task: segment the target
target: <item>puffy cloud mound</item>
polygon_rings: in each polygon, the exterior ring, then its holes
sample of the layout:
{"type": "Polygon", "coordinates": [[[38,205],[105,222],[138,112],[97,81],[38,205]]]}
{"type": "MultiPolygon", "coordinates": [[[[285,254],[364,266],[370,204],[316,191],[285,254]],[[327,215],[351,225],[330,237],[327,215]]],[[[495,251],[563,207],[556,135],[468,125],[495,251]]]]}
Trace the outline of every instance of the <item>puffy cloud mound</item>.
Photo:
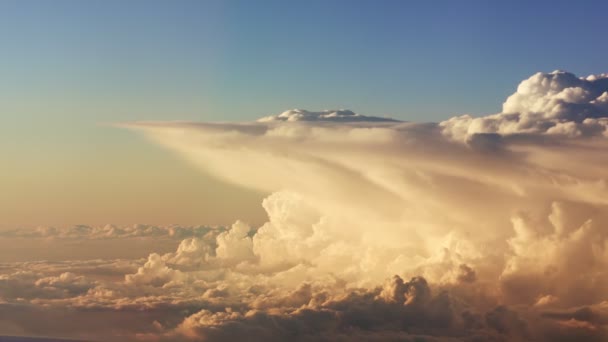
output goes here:
{"type": "Polygon", "coordinates": [[[414,278],[405,283],[402,278],[395,276],[382,287],[353,291],[341,296],[334,297],[325,292],[321,292],[306,285],[288,295],[290,305],[285,303],[273,311],[251,310],[245,313],[229,310],[218,312],[203,310],[188,317],[172,333],[194,338],[202,338],[206,340],[223,341],[242,339],[257,341],[283,341],[287,339],[306,340],[367,340],[371,338],[380,340],[388,337],[401,340],[419,337],[436,335],[439,330],[444,335],[459,336],[463,331],[453,314],[448,296],[443,292],[434,297],[424,278],[414,278]]]}
{"type": "Polygon", "coordinates": [[[594,75],[583,78],[577,78],[574,74],[562,71],[555,71],[550,73],[538,73],[520,83],[516,92],[504,102],[502,112],[497,114],[476,118],[466,115],[454,117],[440,124],[445,134],[455,139],[469,139],[476,134],[487,134],[496,133],[502,135],[525,134],[541,134],[574,136],[605,134],[608,123],[608,74],[594,75]]]}

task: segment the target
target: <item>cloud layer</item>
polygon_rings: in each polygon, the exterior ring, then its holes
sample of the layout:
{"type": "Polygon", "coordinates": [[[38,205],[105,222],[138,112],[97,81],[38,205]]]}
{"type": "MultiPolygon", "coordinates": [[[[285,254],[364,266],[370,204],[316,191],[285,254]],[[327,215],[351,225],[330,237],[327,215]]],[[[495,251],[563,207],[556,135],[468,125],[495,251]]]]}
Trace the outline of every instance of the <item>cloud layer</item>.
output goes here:
{"type": "MultiPolygon", "coordinates": [[[[292,110],[251,123],[226,124],[198,123],[136,123],[126,124],[171,149],[222,180],[270,193],[262,203],[269,220],[258,228],[239,221],[229,227],[185,235],[173,253],[153,253],[143,260],[107,260],[71,262],[60,265],[45,262],[2,265],[0,323],[12,329],[103,340],[195,340],[228,341],[243,339],[255,341],[403,340],[446,341],[602,341],[608,339],[608,195],[606,180],[608,142],[604,136],[608,114],[608,78],[604,75],[579,78],[564,72],[532,75],[503,105],[503,113],[477,118],[462,115],[440,123],[418,124],[361,116],[347,110],[316,112],[292,110]],[[78,320],[87,320],[88,330],[79,330],[62,317],[67,312],[79,312],[78,320]],[[51,328],[25,319],[61,322],[51,328]]],[[[105,229],[76,234],[76,239],[97,239],[113,229],[105,229]]]]}
{"type": "Polygon", "coordinates": [[[97,226],[79,225],[63,227],[57,227],[43,226],[32,229],[16,229],[0,231],[0,237],[5,238],[28,238],[71,239],[109,239],[126,238],[149,237],[168,237],[181,239],[192,236],[202,236],[214,229],[223,229],[203,226],[189,227],[185,227],[177,225],[169,226],[159,226],[139,224],[128,226],[120,226],[109,224],[104,226],[97,226]]]}

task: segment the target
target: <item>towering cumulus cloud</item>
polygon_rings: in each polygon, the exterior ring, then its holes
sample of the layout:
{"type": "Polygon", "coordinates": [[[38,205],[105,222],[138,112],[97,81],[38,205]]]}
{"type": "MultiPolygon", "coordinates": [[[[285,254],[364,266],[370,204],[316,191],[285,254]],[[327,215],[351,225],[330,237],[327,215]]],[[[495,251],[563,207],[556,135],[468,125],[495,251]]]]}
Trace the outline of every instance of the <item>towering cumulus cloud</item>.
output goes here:
{"type": "Polygon", "coordinates": [[[503,112],[497,114],[479,118],[474,118],[468,115],[455,117],[440,124],[446,134],[456,139],[467,138],[479,133],[495,133],[503,135],[526,134],[540,134],[563,135],[572,137],[604,134],[608,121],[608,74],[594,75],[584,78],[578,78],[573,74],[561,71],[555,71],[549,74],[538,73],[521,83],[517,88],[517,92],[509,97],[503,105],[503,112]]]}
{"type": "MultiPolygon", "coordinates": [[[[151,254],[147,260],[132,262],[128,274],[116,281],[87,277],[75,270],[53,277],[22,271],[0,278],[0,286],[19,287],[4,306],[30,298],[29,308],[45,318],[54,304],[101,318],[103,312],[131,316],[132,325],[115,324],[115,338],[150,340],[269,341],[374,341],[604,341],[608,340],[608,137],[608,74],[579,78],[567,72],[538,73],[523,82],[504,104],[502,113],[476,118],[464,114],[439,123],[411,123],[356,114],[346,110],[315,112],[292,110],[249,123],[142,122],[125,124],[178,153],[219,179],[270,194],[262,203],[269,221],[257,228],[239,221],[229,227],[186,236],[174,253],[151,254]]],[[[89,329],[108,329],[99,322],[89,329]]]]}
{"type": "Polygon", "coordinates": [[[185,319],[171,334],[222,339],[253,335],[262,339],[297,337],[313,339],[376,339],[424,336],[430,340],[473,338],[506,340],[605,339],[608,320],[608,250],[607,177],[608,74],[579,78],[565,71],[531,75],[505,102],[501,113],[483,117],[459,116],[437,124],[418,124],[360,115],[347,110],[315,112],[292,110],[247,124],[139,123],[131,125],[223,180],[271,193],[263,204],[270,221],[256,230],[238,222],[231,230],[217,237],[202,269],[214,267],[222,272],[225,303],[237,302],[236,307],[221,311],[203,310],[185,319]]]}

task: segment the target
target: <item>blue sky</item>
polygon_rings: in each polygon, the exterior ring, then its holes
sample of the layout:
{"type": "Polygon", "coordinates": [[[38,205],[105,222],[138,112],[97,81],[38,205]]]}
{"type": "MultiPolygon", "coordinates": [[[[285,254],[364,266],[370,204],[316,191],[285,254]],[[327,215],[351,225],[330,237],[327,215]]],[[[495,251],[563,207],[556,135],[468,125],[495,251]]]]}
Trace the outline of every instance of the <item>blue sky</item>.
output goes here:
{"type": "Polygon", "coordinates": [[[241,120],[296,107],[315,109],[346,107],[363,113],[389,115],[416,121],[435,121],[461,112],[484,113],[495,111],[520,80],[537,71],[565,69],[582,75],[608,70],[607,45],[598,39],[598,33],[605,31],[606,2],[573,2],[405,1],[240,1],[6,1],[0,4],[0,41],[3,51],[1,92],[26,101],[37,99],[57,108],[80,104],[93,110],[64,115],[76,119],[91,116],[101,120],[162,118],[166,119],[241,120]]]}
{"type": "Polygon", "coordinates": [[[56,172],[46,182],[55,183],[68,176],[66,170],[81,170],[84,183],[89,169],[116,168],[118,161],[138,159],[132,155],[150,156],[150,163],[138,166],[152,168],[157,162],[174,163],[130,133],[98,125],[107,122],[139,120],[177,120],[232,121],[250,120],[296,107],[312,110],[347,108],[363,114],[385,116],[414,121],[438,121],[463,112],[479,115],[496,112],[521,80],[538,71],[566,70],[582,75],[608,71],[605,17],[608,12],[608,3],[601,1],[502,1],[193,1],[41,1],[7,0],[0,2],[0,107],[1,163],[12,167],[0,183],[42,181],[35,170],[39,167],[56,172]]]}

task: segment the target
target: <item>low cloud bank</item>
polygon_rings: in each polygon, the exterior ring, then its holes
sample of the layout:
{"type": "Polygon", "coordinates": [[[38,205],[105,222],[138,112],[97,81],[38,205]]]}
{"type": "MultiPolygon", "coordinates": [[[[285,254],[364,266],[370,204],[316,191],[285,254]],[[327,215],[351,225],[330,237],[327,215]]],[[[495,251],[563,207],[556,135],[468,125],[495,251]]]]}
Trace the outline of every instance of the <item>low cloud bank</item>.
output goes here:
{"type": "Polygon", "coordinates": [[[187,227],[175,225],[169,226],[159,226],[139,224],[128,226],[109,225],[98,226],[78,225],[62,227],[41,226],[33,229],[16,229],[0,231],[0,238],[27,238],[70,239],[106,239],[129,238],[152,237],[167,237],[179,239],[194,236],[202,236],[215,229],[223,229],[220,227],[211,227],[203,226],[187,227]]]}

